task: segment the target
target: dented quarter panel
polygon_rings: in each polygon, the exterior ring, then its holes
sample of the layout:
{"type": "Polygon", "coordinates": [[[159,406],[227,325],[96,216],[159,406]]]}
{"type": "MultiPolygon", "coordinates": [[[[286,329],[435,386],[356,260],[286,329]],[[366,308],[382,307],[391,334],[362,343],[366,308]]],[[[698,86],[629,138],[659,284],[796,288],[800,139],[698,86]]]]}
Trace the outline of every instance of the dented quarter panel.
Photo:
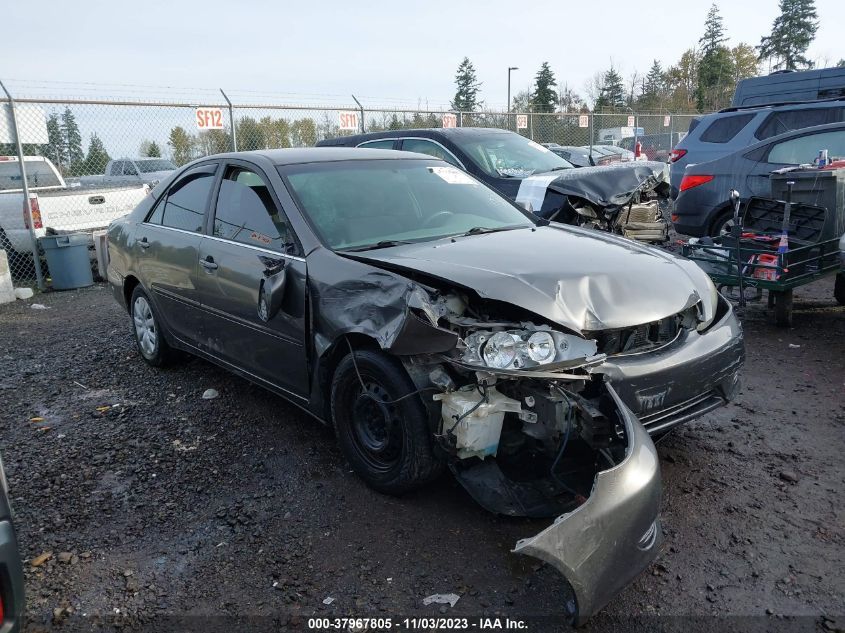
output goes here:
{"type": "Polygon", "coordinates": [[[535,557],[555,567],[566,577],[576,596],[577,624],[583,623],[646,568],[658,554],[662,538],[658,518],[661,496],[661,483],[657,451],[649,435],[611,388],[610,392],[623,414],[628,443],[625,458],[617,465],[596,475],[592,492],[586,502],[570,513],[562,515],[548,528],[536,535],[519,541],[513,551],[535,557]]]}
{"type": "Polygon", "coordinates": [[[678,313],[700,299],[711,317],[714,308],[709,301],[712,285],[708,277],[693,263],[656,249],[602,232],[559,225],[552,225],[425,243],[405,245],[360,254],[360,259],[422,273],[472,289],[484,298],[500,300],[522,307],[576,332],[633,326],[654,321],[678,313]]]}

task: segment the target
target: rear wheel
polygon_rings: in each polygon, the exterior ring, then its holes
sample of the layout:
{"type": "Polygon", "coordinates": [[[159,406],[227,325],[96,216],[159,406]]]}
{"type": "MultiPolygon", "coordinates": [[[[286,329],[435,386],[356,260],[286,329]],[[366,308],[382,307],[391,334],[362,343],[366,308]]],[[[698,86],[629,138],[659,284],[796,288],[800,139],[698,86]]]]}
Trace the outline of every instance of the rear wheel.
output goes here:
{"type": "Polygon", "coordinates": [[[152,366],[159,367],[166,365],[172,358],[172,350],[165,339],[158,318],[148,297],[139,284],[134,290],[131,297],[129,310],[132,321],[133,332],[138,350],[146,362],[152,366]]]}
{"type": "Polygon", "coordinates": [[[733,210],[729,209],[720,213],[716,218],[711,225],[710,236],[717,237],[730,234],[734,225],[733,210]]]}
{"type": "Polygon", "coordinates": [[[331,414],[339,445],[354,471],[372,488],[386,494],[398,494],[419,488],[436,478],[442,471],[444,462],[435,454],[425,408],[418,396],[411,396],[396,402],[399,398],[415,391],[415,386],[398,360],[379,352],[363,350],[347,355],[337,366],[331,388],[331,414]]]}

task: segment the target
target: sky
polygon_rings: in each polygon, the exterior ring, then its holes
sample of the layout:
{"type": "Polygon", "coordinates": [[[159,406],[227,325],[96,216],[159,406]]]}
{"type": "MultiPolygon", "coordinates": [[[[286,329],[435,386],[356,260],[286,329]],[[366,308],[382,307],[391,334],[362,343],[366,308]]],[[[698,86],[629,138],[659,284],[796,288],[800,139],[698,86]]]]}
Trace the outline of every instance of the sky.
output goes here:
{"type": "MultiPolygon", "coordinates": [[[[665,2],[633,2],[629,0],[508,2],[496,0],[357,1],[179,0],[117,3],[92,0],[43,0],[36,5],[22,0],[0,0],[4,25],[4,51],[0,59],[0,77],[18,93],[48,92],[70,96],[106,96],[129,93],[139,96],[193,88],[223,89],[236,94],[285,95],[285,101],[309,104],[350,102],[353,93],[367,105],[446,105],[454,94],[454,71],[464,56],[471,58],[482,85],[481,97],[490,108],[503,109],[507,99],[507,68],[514,65],[512,94],[529,87],[542,62],[548,61],[559,80],[583,95],[589,78],[613,65],[627,78],[636,70],[645,74],[655,58],[668,67],[700,38],[710,1],[665,2]]],[[[722,1],[718,3],[730,43],[759,44],[779,12],[777,0],[722,1]]],[[[845,1],[815,0],[821,26],[808,54],[820,64],[834,65],[845,53],[841,29],[845,21],[845,1]]]]}

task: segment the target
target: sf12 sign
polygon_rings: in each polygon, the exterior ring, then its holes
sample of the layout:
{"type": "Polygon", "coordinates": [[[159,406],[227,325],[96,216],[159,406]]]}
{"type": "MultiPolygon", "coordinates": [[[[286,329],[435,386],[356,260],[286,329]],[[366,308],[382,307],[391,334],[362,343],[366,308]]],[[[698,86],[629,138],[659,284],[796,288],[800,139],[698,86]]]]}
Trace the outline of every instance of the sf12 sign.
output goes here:
{"type": "Polygon", "coordinates": [[[457,115],[453,113],[444,113],[442,116],[442,128],[457,128],[457,115]]]}
{"type": "Polygon", "coordinates": [[[578,124],[579,128],[588,128],[589,126],[589,115],[579,115],[578,120],[578,124]]]}
{"type": "Polygon", "coordinates": [[[359,131],[359,116],[357,112],[353,111],[344,111],[339,113],[339,129],[345,131],[359,131]]]}
{"type": "Polygon", "coordinates": [[[220,129],[224,129],[224,125],[223,112],[221,108],[201,107],[196,109],[195,115],[197,128],[201,130],[220,129]]]}
{"type": "Polygon", "coordinates": [[[630,127],[634,127],[635,125],[635,117],[633,116],[628,116],[627,119],[627,126],[630,127]]]}
{"type": "Polygon", "coordinates": [[[527,129],[528,125],[528,115],[516,115],[516,123],[517,129],[527,129]]]}
{"type": "Polygon", "coordinates": [[[669,115],[665,115],[663,121],[663,126],[665,127],[669,127],[671,123],[671,116],[669,115]]]}

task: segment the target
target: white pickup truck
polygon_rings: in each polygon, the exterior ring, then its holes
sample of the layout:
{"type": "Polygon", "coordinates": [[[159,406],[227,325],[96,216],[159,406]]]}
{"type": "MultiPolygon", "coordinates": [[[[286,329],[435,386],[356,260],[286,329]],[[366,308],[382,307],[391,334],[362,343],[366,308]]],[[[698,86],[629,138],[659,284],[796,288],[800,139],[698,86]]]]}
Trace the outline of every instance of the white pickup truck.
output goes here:
{"type": "MultiPolygon", "coordinates": [[[[106,228],[111,221],[132,211],[150,191],[149,186],[144,184],[120,187],[103,187],[68,186],[59,172],[47,158],[39,156],[26,156],[25,161],[30,197],[30,206],[36,239],[48,234],[79,232],[90,233],[94,230],[106,228]]],[[[6,250],[10,260],[22,254],[29,254],[32,250],[32,240],[26,215],[24,211],[22,182],[18,157],[0,156],[0,249],[6,250]]]]}
{"type": "Polygon", "coordinates": [[[177,168],[175,164],[167,159],[151,157],[127,158],[110,160],[107,164],[103,175],[83,176],[79,180],[83,186],[124,185],[144,183],[153,187],[177,168]]]}

